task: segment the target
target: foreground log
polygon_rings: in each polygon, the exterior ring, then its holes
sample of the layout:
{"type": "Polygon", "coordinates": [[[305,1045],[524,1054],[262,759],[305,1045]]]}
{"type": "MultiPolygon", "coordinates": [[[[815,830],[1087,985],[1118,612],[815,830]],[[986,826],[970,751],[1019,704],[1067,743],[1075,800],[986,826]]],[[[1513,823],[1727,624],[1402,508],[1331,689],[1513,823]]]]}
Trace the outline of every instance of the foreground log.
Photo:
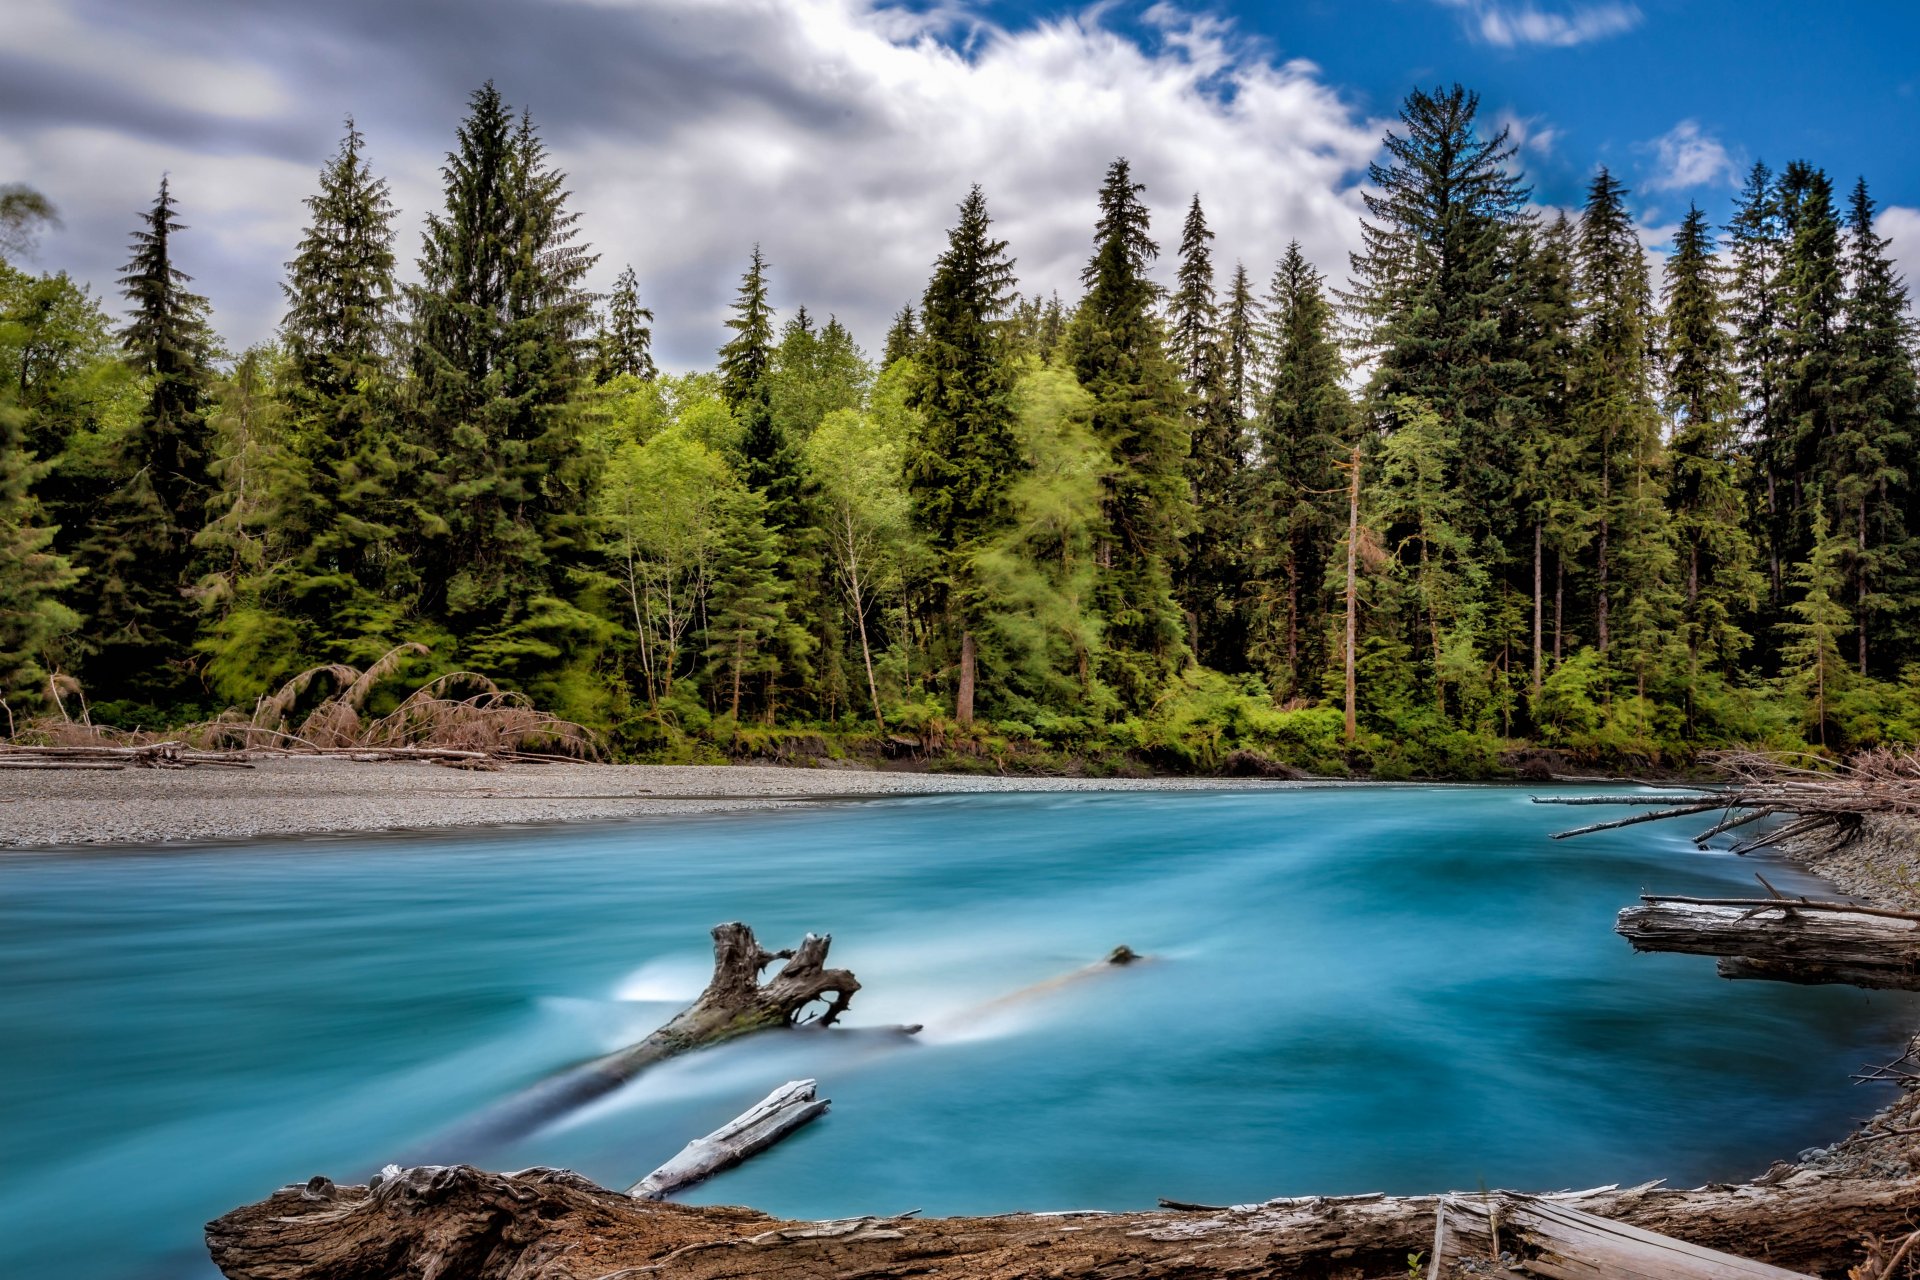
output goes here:
{"type": "MultiPolygon", "coordinates": [[[[373,1277],[435,1276],[477,1280],[707,1280],[748,1276],[793,1280],[914,1275],[972,1280],[1014,1280],[1019,1277],[1406,1277],[1409,1256],[1432,1249],[1442,1197],[1310,1197],[1190,1212],[1014,1214],[988,1218],[863,1218],[824,1223],[782,1221],[748,1210],[638,1201],[564,1171],[535,1169],[505,1175],[455,1165],[401,1170],[372,1187],[338,1187],[323,1178],[288,1187],[207,1225],[211,1257],[230,1280],[369,1280],[373,1277]]],[[[1680,1191],[1654,1187],[1608,1188],[1550,1198],[1552,1206],[1803,1272],[1838,1276],[1859,1260],[1863,1236],[1903,1234],[1920,1196],[1909,1183],[1835,1176],[1804,1168],[1768,1182],[1680,1191]]],[[[1492,1205],[1501,1225],[1501,1249],[1526,1255],[1568,1246],[1521,1224],[1520,1208],[1541,1200],[1499,1194],[1449,1197],[1459,1234],[1447,1249],[1447,1262],[1478,1256],[1481,1270],[1489,1269],[1467,1205],[1492,1205]]],[[[1634,1271],[1535,1271],[1535,1275],[1632,1276],[1634,1271]]],[[[1722,1272],[1779,1279],[1779,1271],[1722,1272]]]]}
{"type": "Polygon", "coordinates": [[[1428,1275],[1435,1280],[1445,1273],[1448,1263],[1469,1258],[1490,1260],[1503,1254],[1518,1255],[1519,1262],[1508,1269],[1556,1280],[1811,1280],[1806,1274],[1693,1244],[1574,1208],[1568,1196],[1528,1196],[1499,1193],[1473,1196],[1451,1195],[1442,1198],[1428,1275]]]}
{"type": "Polygon", "coordinates": [[[793,1026],[805,1019],[809,1026],[832,1027],[861,986],[851,971],[825,968],[831,935],[807,934],[798,948],[769,952],[759,945],[750,926],[732,921],[714,928],[714,976],[696,1001],[642,1041],[567,1070],[495,1105],[434,1142],[427,1158],[450,1151],[464,1154],[523,1136],[548,1121],[615,1090],[648,1067],[685,1052],[725,1043],[757,1032],[793,1026]],[[788,962],[770,979],[762,983],[760,973],[781,958],[788,962]],[[816,1016],[805,1013],[812,1005],[825,1002],[816,1016]]]}
{"type": "Polygon", "coordinates": [[[642,1200],[661,1200],[673,1192],[695,1184],[736,1165],[780,1141],[829,1110],[829,1100],[816,1098],[816,1081],[810,1079],[786,1083],[755,1106],[708,1135],[690,1142],[682,1151],[627,1190],[629,1195],[642,1200]]]}
{"type": "Polygon", "coordinates": [[[1920,990],[1920,915],[1844,904],[1787,899],[1705,899],[1647,895],[1641,905],[1621,910],[1615,928],[1638,951],[1713,955],[1719,958],[1718,973],[1728,979],[1767,979],[1802,984],[1843,984],[1877,989],[1920,990]]]}

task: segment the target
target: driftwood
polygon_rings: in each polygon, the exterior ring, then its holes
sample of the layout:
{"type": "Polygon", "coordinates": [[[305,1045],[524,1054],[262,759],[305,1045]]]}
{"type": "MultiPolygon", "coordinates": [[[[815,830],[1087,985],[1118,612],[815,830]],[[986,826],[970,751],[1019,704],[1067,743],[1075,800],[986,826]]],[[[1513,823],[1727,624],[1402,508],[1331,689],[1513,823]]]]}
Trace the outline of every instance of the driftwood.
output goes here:
{"type": "Polygon", "coordinates": [[[159,768],[184,768],[198,765],[237,768],[251,768],[243,752],[194,750],[178,740],[132,745],[41,746],[0,742],[0,769],[79,769],[110,770],[128,767],[159,768]]]}
{"type": "Polygon", "coordinates": [[[1728,979],[1767,979],[1803,984],[1844,984],[1877,989],[1920,990],[1920,915],[1841,903],[1781,898],[1751,899],[1703,899],[1645,895],[1641,905],[1621,910],[1615,928],[1638,951],[1701,954],[1719,957],[1718,972],[1728,979]]]}
{"type": "Polygon", "coordinates": [[[681,1152],[628,1189],[628,1194],[640,1200],[660,1200],[677,1190],[693,1185],[740,1163],[780,1141],[829,1110],[829,1100],[816,1097],[816,1080],[793,1081],[773,1091],[767,1098],[712,1133],[689,1143],[681,1152]]]}
{"type": "Polygon", "coordinates": [[[718,1045],[753,1033],[800,1024],[829,1028],[844,1012],[861,985],[850,971],[825,968],[831,935],[807,934],[798,948],[769,952],[761,947],[747,924],[732,922],[714,927],[714,972],[709,984],[693,1004],[638,1043],[568,1069],[482,1112],[433,1144],[443,1150],[462,1151],[523,1136],[548,1121],[615,1090],[648,1067],[688,1051],[718,1045]],[[768,965],[782,958],[788,962],[765,983],[759,977],[768,965]],[[819,1014],[802,1018],[811,1006],[823,1002],[819,1014]]]}
{"type": "MultiPolygon", "coordinates": [[[[206,1238],[213,1260],[230,1280],[354,1280],[392,1276],[436,1276],[478,1280],[702,1280],[748,1276],[787,1280],[919,1275],[962,1280],[1011,1280],[1039,1275],[1059,1278],[1406,1277],[1410,1255],[1430,1254],[1444,1206],[1453,1234],[1442,1242],[1449,1264],[1477,1258],[1480,1271],[1511,1274],[1491,1266],[1489,1221],[1472,1206],[1492,1207],[1503,1250],[1535,1261],[1571,1247],[1563,1225],[1580,1213],[1796,1271],[1837,1276],[1858,1262],[1864,1235],[1905,1235],[1920,1195],[1909,1182],[1844,1177],[1806,1168],[1749,1184],[1680,1191],[1655,1187],[1605,1188],[1544,1199],[1509,1195],[1301,1197],[1191,1212],[1013,1214],[987,1218],[861,1218],[832,1222],[785,1222],[748,1210],[638,1201],[564,1171],[535,1169],[507,1175],[456,1166],[409,1168],[368,1187],[336,1186],[322,1177],[284,1189],[208,1224],[206,1238]]],[[[1533,1270],[1539,1276],[1781,1276],[1780,1271],[1533,1270]]]]}
{"type": "Polygon", "coordinates": [[[1568,1197],[1501,1194],[1473,1196],[1453,1195],[1441,1199],[1428,1277],[1438,1280],[1447,1262],[1470,1257],[1490,1261],[1503,1253],[1519,1256],[1511,1270],[1555,1280],[1811,1280],[1806,1274],[1678,1240],[1575,1208],[1568,1197]]]}

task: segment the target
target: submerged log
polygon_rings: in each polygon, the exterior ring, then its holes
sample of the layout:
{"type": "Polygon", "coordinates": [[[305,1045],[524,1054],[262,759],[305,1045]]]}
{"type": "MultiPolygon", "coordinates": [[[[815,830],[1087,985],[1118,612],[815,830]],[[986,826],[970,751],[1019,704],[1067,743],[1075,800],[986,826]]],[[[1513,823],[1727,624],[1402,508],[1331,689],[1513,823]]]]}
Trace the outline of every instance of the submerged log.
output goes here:
{"type": "Polygon", "coordinates": [[[1615,928],[1637,951],[1700,954],[1719,957],[1718,972],[1728,979],[1766,979],[1804,984],[1842,984],[1879,989],[1920,990],[1920,916],[1848,904],[1788,899],[1694,899],[1647,895],[1641,905],[1621,910],[1615,928]]]}
{"type": "Polygon", "coordinates": [[[561,1072],[488,1109],[430,1145],[427,1158],[450,1151],[463,1154],[525,1135],[540,1125],[616,1089],[648,1067],[685,1052],[718,1045],[753,1033],[797,1025],[812,1005],[824,1004],[818,1014],[804,1017],[807,1026],[832,1027],[861,986],[851,971],[824,967],[832,937],[808,933],[798,948],[769,952],[759,945],[750,926],[734,921],[713,928],[714,970],[710,983],[693,1004],[638,1043],[561,1072]],[[762,982],[759,975],[770,963],[788,961],[772,978],[762,982]]]}
{"type": "Polygon", "coordinates": [[[661,1200],[672,1192],[695,1184],[736,1165],[780,1141],[829,1110],[829,1100],[816,1098],[816,1081],[810,1079],[787,1083],[769,1094],[767,1098],[712,1133],[689,1143],[682,1151],[627,1190],[629,1195],[642,1200],[661,1200]]]}
{"type": "MultiPolygon", "coordinates": [[[[399,1170],[373,1187],[339,1187],[319,1177],[210,1222],[205,1235],[213,1260],[230,1280],[360,1280],[378,1276],[457,1276],[464,1280],[606,1279],[708,1280],[749,1275],[777,1280],[826,1280],[830,1277],[921,1275],[983,1280],[1049,1277],[1406,1277],[1409,1255],[1430,1251],[1443,1210],[1442,1196],[1299,1197],[1197,1212],[1013,1214],[987,1218],[860,1218],[831,1222],[785,1222],[748,1210],[638,1201],[561,1170],[535,1169],[505,1175],[458,1166],[399,1170]]],[[[1448,1261],[1477,1258],[1485,1271],[1491,1243],[1476,1235],[1475,1203],[1495,1211],[1503,1250],[1520,1254],[1533,1274],[1555,1276],[1737,1276],[1778,1280],[1795,1272],[1838,1274],[1859,1261],[1863,1236],[1903,1233],[1917,1198],[1910,1184],[1799,1171],[1774,1181],[1682,1191],[1654,1187],[1604,1188],[1545,1199],[1500,1193],[1443,1198],[1457,1235],[1444,1248],[1448,1261]],[[1721,1271],[1544,1269],[1572,1249],[1565,1223],[1587,1224],[1589,1215],[1698,1246],[1767,1260],[1774,1267],[1721,1271]]]]}

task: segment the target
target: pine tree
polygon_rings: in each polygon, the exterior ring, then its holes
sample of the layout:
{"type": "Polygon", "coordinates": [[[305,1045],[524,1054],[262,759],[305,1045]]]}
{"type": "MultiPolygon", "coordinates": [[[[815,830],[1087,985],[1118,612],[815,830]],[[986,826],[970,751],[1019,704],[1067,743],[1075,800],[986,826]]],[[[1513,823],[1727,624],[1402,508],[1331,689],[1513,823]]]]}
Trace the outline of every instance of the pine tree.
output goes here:
{"type": "MultiPolygon", "coordinates": [[[[1785,531],[1792,559],[1801,560],[1811,544],[1811,490],[1820,488],[1830,502],[1839,498],[1840,477],[1833,472],[1827,447],[1836,430],[1836,393],[1840,375],[1844,296],[1840,224],[1828,175],[1808,164],[1798,161],[1788,165],[1780,177],[1779,196],[1787,240],[1783,279],[1783,357],[1781,387],[1785,430],[1770,459],[1787,494],[1785,531]]],[[[1830,506],[1829,525],[1839,524],[1830,506]]]]}
{"type": "Polygon", "coordinates": [[[1069,360],[1082,384],[1094,396],[1093,431],[1113,458],[1104,504],[1106,536],[1098,557],[1101,569],[1095,600],[1105,621],[1107,681],[1129,707],[1144,707],[1187,658],[1183,619],[1172,593],[1171,566],[1191,522],[1191,501],[1184,471],[1188,443],[1178,371],[1166,354],[1164,329],[1155,315],[1156,288],[1145,272],[1158,251],[1149,234],[1149,216],[1125,159],[1110,164],[1100,191],[1094,253],[1081,277],[1088,290],[1068,338],[1069,360]]]}
{"type": "Polygon", "coordinates": [[[1844,539],[1831,533],[1824,510],[1816,503],[1811,520],[1811,545],[1807,558],[1794,566],[1793,581],[1801,596],[1787,607],[1788,619],[1780,624],[1783,640],[1781,659],[1786,690],[1804,701],[1807,708],[1807,723],[1823,746],[1827,741],[1827,726],[1834,698],[1845,689],[1850,670],[1844,651],[1852,624],[1840,597],[1845,588],[1843,561],[1847,551],[1844,539]]]}
{"type": "Polygon", "coordinates": [[[1010,487],[1024,466],[1014,429],[1013,374],[1006,355],[1000,321],[1010,301],[1014,266],[1003,240],[993,239],[984,194],[976,184],[963,201],[923,298],[924,329],[907,403],[919,411],[918,427],[909,442],[905,466],[912,521],[941,561],[931,591],[957,668],[955,687],[956,717],[962,725],[971,724],[977,680],[979,632],[984,606],[973,561],[980,548],[998,532],[1008,519],[1010,487]]]}
{"type": "Polygon", "coordinates": [[[918,317],[912,303],[904,304],[894,318],[885,339],[881,364],[882,369],[889,368],[900,360],[912,357],[918,350],[920,338],[918,317]]]}
{"type": "MultiPolygon", "coordinates": [[[[1692,671],[1731,668],[1750,642],[1739,621],[1753,610],[1761,586],[1752,566],[1757,551],[1745,525],[1738,464],[1737,391],[1713,234],[1699,208],[1692,207],[1681,224],[1667,262],[1664,301],[1663,351],[1671,478],[1669,500],[1685,585],[1682,625],[1692,671]]],[[[1694,684],[1690,679],[1686,692],[1691,714],[1694,684]]]]}
{"type": "Polygon", "coordinates": [[[436,524],[422,549],[422,611],[462,638],[462,658],[488,674],[559,696],[565,670],[587,658],[603,626],[575,605],[572,567],[587,553],[586,468],[575,396],[587,373],[591,303],[582,283],[596,258],[575,242],[577,215],[566,208],[565,175],[552,168],[529,116],[516,121],[490,82],[475,94],[444,167],[446,210],[429,216],[413,299],[415,390],[436,524]]]}
{"type": "Polygon", "coordinates": [[[1852,191],[1847,218],[1846,273],[1849,282],[1832,437],[1826,444],[1825,472],[1832,477],[1838,527],[1851,529],[1853,545],[1849,563],[1858,673],[1867,676],[1873,656],[1869,632],[1881,633],[1880,667],[1891,670],[1894,657],[1913,655],[1911,609],[1905,605],[1920,585],[1920,550],[1910,518],[1911,504],[1899,499],[1920,477],[1920,405],[1912,356],[1913,330],[1905,284],[1886,253],[1889,241],[1877,234],[1874,203],[1862,178],[1852,191]]]}
{"type": "Polygon", "coordinates": [[[1268,364],[1274,372],[1260,420],[1258,577],[1261,601],[1255,620],[1258,661],[1275,693],[1312,696],[1327,665],[1326,632],[1331,602],[1326,591],[1327,574],[1348,513],[1341,466],[1354,438],[1351,404],[1343,383],[1344,367],[1334,335],[1334,319],[1321,277],[1294,241],[1275,271],[1265,310],[1272,325],[1268,364]]]}
{"type": "Polygon", "coordinates": [[[797,443],[787,437],[774,416],[772,397],[776,355],[773,314],[768,304],[767,263],[756,243],[737,293],[733,314],[725,323],[735,334],[720,350],[721,392],[740,424],[741,476],[749,486],[768,500],[768,521],[777,530],[798,529],[803,519],[802,477],[797,443]]]}
{"type": "Polygon", "coordinates": [[[735,334],[719,351],[719,367],[722,395],[737,414],[741,413],[755,397],[764,395],[766,378],[772,369],[774,336],[772,313],[768,303],[767,266],[760,247],[757,243],[752,250],[747,271],[743,274],[733,307],[734,314],[724,323],[735,334]]]}
{"type": "Polygon", "coordinates": [[[120,484],[108,499],[79,558],[89,576],[91,653],[83,672],[97,702],[119,697],[165,707],[185,699],[196,619],[188,593],[199,575],[193,540],[204,523],[212,488],[207,410],[213,342],[206,320],[206,300],[185,288],[191,279],[174,264],[173,237],[186,228],[178,219],[166,179],[132,242],[133,255],[120,282],[130,305],[130,319],[119,335],[129,364],[143,379],[147,397],[135,425],[120,441],[115,462],[120,484]]]}
{"type": "Polygon", "coordinates": [[[595,380],[602,384],[622,376],[651,380],[658,374],[651,352],[653,311],[640,305],[637,276],[629,263],[617,277],[596,343],[597,357],[595,380]]]}
{"type": "Polygon", "coordinates": [[[765,720],[771,724],[777,709],[777,690],[784,655],[804,645],[804,637],[797,637],[786,610],[787,585],[779,573],[779,545],[775,532],[764,521],[765,500],[750,490],[736,498],[728,515],[709,607],[704,649],[715,697],[726,701],[726,713],[737,724],[749,699],[758,694],[765,720]]]}

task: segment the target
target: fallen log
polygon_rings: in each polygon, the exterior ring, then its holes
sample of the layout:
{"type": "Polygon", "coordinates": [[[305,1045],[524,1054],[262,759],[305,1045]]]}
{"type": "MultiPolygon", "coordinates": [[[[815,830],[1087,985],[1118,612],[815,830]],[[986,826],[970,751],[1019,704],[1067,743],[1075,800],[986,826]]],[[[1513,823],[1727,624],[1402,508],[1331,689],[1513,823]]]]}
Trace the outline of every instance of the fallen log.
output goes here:
{"type": "Polygon", "coordinates": [[[640,1042],[561,1072],[484,1111],[429,1144],[428,1156],[450,1152],[465,1154],[527,1134],[544,1123],[615,1090],[648,1067],[693,1050],[722,1044],[750,1034],[800,1024],[808,1007],[825,1001],[822,1011],[803,1020],[808,1026],[831,1027],[844,1012],[861,985],[850,971],[825,968],[831,935],[807,934],[798,948],[769,952],[760,947],[750,926],[732,921],[713,928],[714,972],[708,985],[695,1002],[640,1042]],[[762,983],[760,973],[781,958],[788,962],[771,978],[762,983]]]}
{"type": "MultiPolygon", "coordinates": [[[[504,1175],[455,1165],[397,1170],[371,1187],[335,1185],[323,1177],[288,1187],[207,1224],[206,1239],[212,1259],[229,1280],[360,1280],[375,1276],[457,1276],[464,1280],[536,1280],[543,1277],[703,1280],[745,1276],[790,1280],[918,1274],[966,1280],[1014,1280],[1041,1274],[1061,1280],[1098,1277],[1406,1277],[1409,1256],[1430,1251],[1442,1212],[1441,1196],[1298,1197],[1204,1211],[1093,1212],[943,1219],[861,1218],[822,1223],[781,1221],[750,1210],[638,1201],[565,1171],[538,1168],[504,1175]]],[[[1841,1177],[1802,1168],[1775,1181],[1687,1190],[1608,1187],[1550,1198],[1554,1210],[1590,1215],[1702,1247],[1761,1258],[1791,1272],[1838,1275],[1860,1260],[1863,1236],[1904,1234],[1920,1194],[1909,1182],[1841,1177]]],[[[1460,1236],[1447,1250],[1451,1260],[1480,1247],[1468,1206],[1477,1200],[1497,1207],[1504,1250],[1547,1253],[1556,1237],[1515,1211],[1540,1198],[1448,1196],[1460,1236]]],[[[1535,1271],[1535,1275],[1633,1276],[1633,1270],[1580,1271],[1535,1271]]],[[[1782,1272],[1750,1269],[1720,1275],[1773,1278],[1782,1272]]],[[[1536,1221],[1570,1216],[1538,1211],[1536,1221]]]]}
{"type": "Polygon", "coordinates": [[[1719,958],[1718,973],[1728,979],[1767,979],[1802,984],[1843,984],[1877,989],[1920,990],[1920,917],[1907,913],[1835,903],[1787,899],[1692,899],[1647,895],[1641,904],[1619,912],[1615,929],[1638,951],[1712,955],[1719,958]]]}
{"type": "Polygon", "coordinates": [[[1656,821],[1701,813],[1722,808],[1723,802],[1716,800],[1711,800],[1637,814],[1624,818],[1595,823],[1572,829],[1552,833],[1551,838],[1557,840],[1564,839],[1656,821]]]}
{"type": "Polygon", "coordinates": [[[689,1143],[681,1152],[629,1188],[627,1194],[640,1200],[661,1200],[673,1192],[695,1184],[736,1165],[770,1147],[828,1111],[829,1100],[816,1098],[816,1080],[792,1081],[773,1091],[768,1097],[712,1133],[689,1143]]]}
{"type": "Polygon", "coordinates": [[[1428,1276],[1439,1280],[1445,1261],[1469,1258],[1496,1260],[1504,1253],[1518,1256],[1518,1264],[1507,1268],[1555,1280],[1813,1280],[1807,1274],[1690,1243],[1586,1212],[1566,1202],[1570,1197],[1499,1194],[1442,1196],[1428,1276]]]}

